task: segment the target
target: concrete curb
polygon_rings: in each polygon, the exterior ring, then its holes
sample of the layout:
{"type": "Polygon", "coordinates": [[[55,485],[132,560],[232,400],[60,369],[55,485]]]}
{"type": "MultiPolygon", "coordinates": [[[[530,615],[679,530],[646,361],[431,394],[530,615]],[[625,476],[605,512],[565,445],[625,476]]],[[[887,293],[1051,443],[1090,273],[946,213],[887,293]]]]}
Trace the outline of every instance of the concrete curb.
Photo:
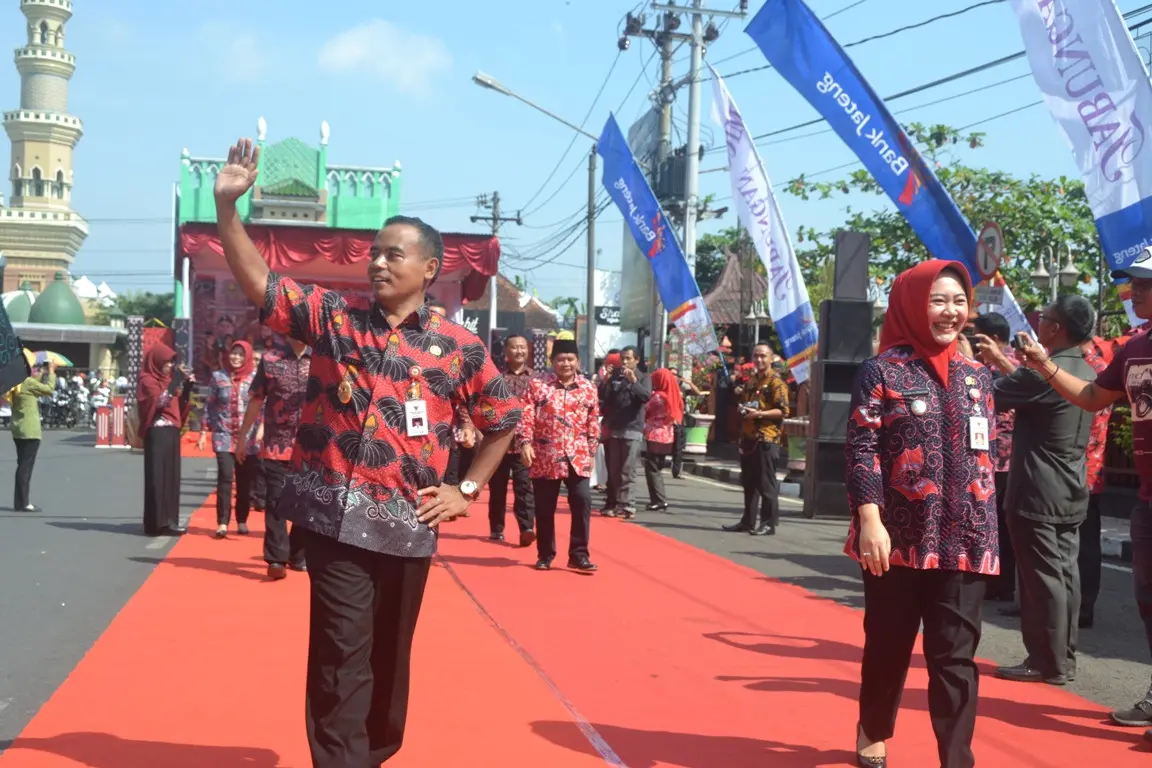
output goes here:
{"type": "Polygon", "coordinates": [[[1102,553],[1104,557],[1115,559],[1128,563],[1132,562],[1132,549],[1130,537],[1125,535],[1114,535],[1104,534],[1101,538],[1102,553]]]}
{"type": "MultiPolygon", "coordinates": [[[[691,462],[685,461],[684,472],[738,487],[741,481],[741,474],[739,469],[709,462],[691,462]]],[[[1102,554],[1105,558],[1131,564],[1132,558],[1132,549],[1130,537],[1126,534],[1105,532],[1101,537],[1102,554]]],[[[786,482],[781,484],[781,495],[798,498],[800,494],[799,486],[794,483],[786,482]]]]}

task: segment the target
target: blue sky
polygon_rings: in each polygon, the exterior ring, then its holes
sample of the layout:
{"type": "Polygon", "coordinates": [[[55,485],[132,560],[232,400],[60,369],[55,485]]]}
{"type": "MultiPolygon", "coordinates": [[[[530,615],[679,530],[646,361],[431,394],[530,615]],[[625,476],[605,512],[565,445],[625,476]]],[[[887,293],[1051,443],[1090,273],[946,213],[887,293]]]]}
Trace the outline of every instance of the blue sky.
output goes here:
{"type": "MultiPolygon", "coordinates": [[[[219,155],[240,135],[253,135],[258,117],[266,117],[270,142],[294,135],[316,145],[322,120],[331,123],[330,162],[384,166],[400,161],[405,172],[401,207],[447,231],[475,231],[473,197],[496,189],[513,212],[536,196],[522,227],[508,225],[502,236],[524,256],[558,257],[547,265],[520,271],[543,298],[582,294],[584,238],[560,255],[546,246],[585,205],[587,140],[579,139],[541,194],[536,194],[572,139],[569,130],[515,101],[471,84],[472,72],[482,69],[525,96],[577,123],[584,117],[615,59],[615,68],[586,127],[597,134],[611,109],[625,127],[643,113],[659,66],[647,41],[637,40],[618,59],[616,42],[624,14],[637,7],[628,0],[504,0],[498,4],[469,2],[401,3],[337,0],[322,6],[293,0],[97,3],[78,0],[66,43],[78,59],[69,110],[84,121],[86,133],[77,148],[74,205],[91,222],[91,233],[74,270],[121,289],[169,290],[171,193],[183,147],[198,155],[219,155]]],[[[1011,7],[1002,3],[850,50],[854,60],[879,94],[891,94],[1022,49],[1011,7]]],[[[1071,155],[1043,105],[982,125],[989,146],[973,154],[973,161],[1019,174],[1077,175],[1071,155]]],[[[811,119],[816,114],[776,73],[759,71],[727,80],[753,134],[764,133],[811,119]]],[[[865,0],[827,22],[841,44],[971,5],[974,0],[865,0]]],[[[851,162],[854,156],[834,135],[808,127],[759,146],[775,182],[851,162]]],[[[901,119],[961,126],[979,121],[1039,99],[1033,80],[1026,77],[982,92],[898,115],[901,119]]],[[[806,203],[782,194],[781,203],[788,225],[834,226],[848,203],[877,207],[887,204],[879,198],[806,203]]],[[[724,74],[765,64],[735,21],[706,53],[724,74]]],[[[921,105],[1028,72],[1021,60],[891,104],[893,110],[921,105]]],[[[597,226],[601,268],[620,268],[620,215],[609,209],[597,226]]],[[[0,11],[0,26],[14,48],[25,40],[18,0],[7,0],[0,11]]],[[[0,106],[15,108],[19,98],[19,78],[11,64],[0,69],[0,106]]],[[[702,175],[701,192],[729,196],[727,173],[702,175]]],[[[853,5],[855,0],[809,0],[821,17],[853,5]]],[[[686,89],[676,103],[677,144],[685,141],[686,89]]],[[[702,109],[706,144],[717,140],[707,100],[702,109]]],[[[723,152],[709,154],[701,169],[723,166],[723,152]]],[[[687,48],[677,53],[676,76],[687,73],[687,48]]],[[[703,231],[735,223],[731,214],[703,231]]]]}

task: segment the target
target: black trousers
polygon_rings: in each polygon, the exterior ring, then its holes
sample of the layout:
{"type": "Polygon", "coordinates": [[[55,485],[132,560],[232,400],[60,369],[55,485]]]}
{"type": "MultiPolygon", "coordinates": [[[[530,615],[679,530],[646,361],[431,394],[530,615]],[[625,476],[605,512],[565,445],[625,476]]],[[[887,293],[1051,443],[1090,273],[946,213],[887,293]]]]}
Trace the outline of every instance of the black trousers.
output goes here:
{"type": "Polygon", "coordinates": [[[144,435],[144,507],[143,524],[146,535],[155,535],[168,528],[179,526],[181,469],[180,442],[180,429],[176,427],[150,427],[144,435]]]}
{"type": "Polygon", "coordinates": [[[24,510],[30,506],[30,485],[36,458],[41,441],[40,439],[14,439],[17,457],[17,466],[15,476],[15,484],[13,509],[19,511],[24,510]]]}
{"type": "Polygon", "coordinates": [[[1016,591],[1016,559],[1011,535],[1005,515],[1004,506],[1009,472],[997,472],[994,478],[997,502],[996,506],[1000,552],[1000,575],[989,578],[988,596],[1006,600],[1012,599],[1016,591]]]}
{"type": "Polygon", "coordinates": [[[741,477],[744,499],[744,513],[741,523],[748,528],[755,528],[764,525],[776,526],[779,521],[779,482],[777,476],[777,470],[780,463],[780,447],[777,443],[758,442],[746,452],[742,446],[740,457],[741,477]]]}
{"type": "Polygon", "coordinates": [[[1091,621],[1094,616],[1094,609],[1101,588],[1102,568],[1101,532],[1102,526],[1100,506],[1101,495],[1094,493],[1090,496],[1087,517],[1080,529],[1080,547],[1077,563],[1080,576],[1081,592],[1081,603],[1079,613],[1081,619],[1091,621]]]}
{"type": "Polygon", "coordinates": [[[684,424],[673,424],[674,434],[673,449],[671,461],[671,470],[673,478],[679,478],[682,472],[683,460],[683,454],[686,443],[686,432],[684,424]]]}
{"type": "Polygon", "coordinates": [[[533,488],[528,468],[523,463],[518,453],[507,453],[489,481],[488,516],[491,533],[503,533],[505,527],[508,484],[511,478],[514,498],[512,511],[522,534],[534,528],[535,512],[535,502],[533,488]]]}
{"type": "Polygon", "coordinates": [[[402,746],[408,706],[411,647],[431,562],[430,558],[401,558],[360,549],[301,528],[306,549],[310,584],[310,617],[306,688],[306,727],[314,768],[375,768],[396,754],[402,746]]]}
{"type": "Polygon", "coordinates": [[[569,549],[569,558],[585,557],[589,556],[589,544],[591,509],[590,478],[579,476],[569,464],[569,475],[563,479],[532,479],[536,504],[537,542],[538,559],[550,561],[556,556],[555,516],[561,483],[566,486],[571,518],[569,549]]]}
{"type": "Polygon", "coordinates": [[[217,481],[217,525],[226,525],[230,522],[232,509],[232,491],[234,476],[236,484],[235,516],[238,523],[247,523],[255,497],[255,490],[259,479],[263,474],[262,462],[258,456],[248,456],[238,466],[234,454],[229,452],[216,452],[218,472],[217,481]]]}
{"type": "Polygon", "coordinates": [[[1080,591],[1078,557],[1080,524],[1057,524],[1032,521],[1010,512],[1009,517],[1019,568],[1021,620],[1021,634],[1028,656],[1026,663],[1047,676],[1062,674],[1072,675],[1076,672],[1076,652],[1079,637],[1080,591]]]}
{"type": "Polygon", "coordinates": [[[270,564],[302,566],[306,560],[304,548],[303,530],[293,525],[289,534],[288,521],[280,515],[278,509],[280,497],[292,467],[289,462],[268,459],[263,462],[266,485],[266,493],[265,530],[263,548],[264,560],[270,564]]]}
{"type": "Polygon", "coordinates": [[[978,671],[974,658],[981,635],[981,609],[987,584],[986,577],[977,574],[938,570],[922,570],[895,566],[880,578],[864,572],[865,613],[864,618],[865,642],[861,672],[859,723],[870,742],[891,739],[914,645],[920,626],[923,621],[923,647],[929,677],[928,692],[929,713],[937,741],[941,768],[971,768],[976,764],[971,748],[977,709],[978,671]]]}

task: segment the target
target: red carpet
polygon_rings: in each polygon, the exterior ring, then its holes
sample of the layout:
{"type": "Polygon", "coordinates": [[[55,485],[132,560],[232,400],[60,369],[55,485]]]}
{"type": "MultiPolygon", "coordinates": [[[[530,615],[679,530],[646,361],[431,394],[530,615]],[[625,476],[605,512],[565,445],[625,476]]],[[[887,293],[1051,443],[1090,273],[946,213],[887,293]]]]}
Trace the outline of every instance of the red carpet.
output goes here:
{"type": "MultiPolygon", "coordinates": [[[[443,543],[443,561],[433,572],[416,641],[413,697],[406,746],[390,765],[427,768],[433,766],[604,766],[707,768],[811,768],[851,764],[860,636],[860,614],[628,523],[596,517],[593,523],[593,558],[603,569],[592,577],[566,571],[534,572],[534,552],[487,542],[482,503],[471,518],[451,525],[443,543]]],[[[281,584],[264,582],[259,537],[212,540],[211,499],[192,521],[201,527],[178,544],[8,752],[0,757],[0,768],[308,768],[302,700],[307,604],[306,577],[295,574],[281,584]]],[[[1138,732],[1106,726],[1101,708],[1056,688],[1005,683],[984,677],[976,749],[980,766],[1148,765],[1138,732]]],[[[938,765],[926,710],[925,677],[920,658],[912,671],[896,738],[889,743],[895,765],[938,765]]]]}

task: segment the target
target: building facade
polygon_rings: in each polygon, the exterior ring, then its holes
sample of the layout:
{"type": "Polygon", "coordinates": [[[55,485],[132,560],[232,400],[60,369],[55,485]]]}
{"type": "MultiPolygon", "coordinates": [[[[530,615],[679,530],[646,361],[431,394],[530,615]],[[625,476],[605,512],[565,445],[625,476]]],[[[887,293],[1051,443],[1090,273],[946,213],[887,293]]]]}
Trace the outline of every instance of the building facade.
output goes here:
{"type": "Polygon", "coordinates": [[[20,109],[3,113],[3,126],[11,142],[10,181],[6,205],[0,196],[0,253],[3,259],[1,290],[7,292],[26,285],[38,292],[50,286],[57,272],[67,272],[88,233],[88,224],[71,206],[73,183],[73,152],[84,131],[80,119],[68,113],[68,89],[77,60],[65,49],[66,25],[72,15],[72,0],[20,0],[27,25],[27,43],[15,51],[16,66],[21,78],[20,109]]]}
{"type": "MultiPolygon", "coordinates": [[[[399,161],[389,168],[329,165],[327,157],[330,132],[327,122],[321,124],[319,145],[314,147],[292,136],[272,144],[267,143],[267,122],[261,117],[258,122],[256,144],[260,147],[259,174],[253,189],[238,201],[238,209],[246,224],[288,225],[373,230],[378,229],[386,218],[399,212],[401,173],[399,161]]],[[[181,162],[178,221],[180,225],[191,223],[215,223],[216,217],[213,189],[216,175],[226,161],[222,158],[193,157],[184,149],[181,162]]]]}

